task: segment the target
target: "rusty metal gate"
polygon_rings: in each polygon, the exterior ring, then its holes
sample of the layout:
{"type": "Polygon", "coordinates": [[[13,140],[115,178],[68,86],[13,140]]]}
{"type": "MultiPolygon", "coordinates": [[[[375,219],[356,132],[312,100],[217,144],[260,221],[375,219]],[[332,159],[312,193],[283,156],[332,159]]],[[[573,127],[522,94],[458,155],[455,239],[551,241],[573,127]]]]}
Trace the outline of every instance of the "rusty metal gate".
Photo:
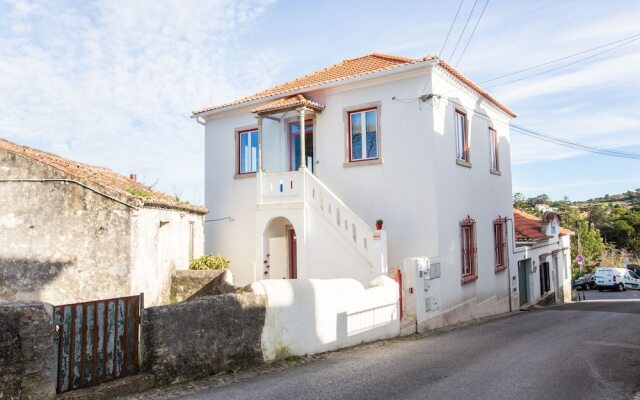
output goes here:
{"type": "Polygon", "coordinates": [[[57,392],[62,393],[71,390],[92,386],[118,378],[136,374],[139,370],[138,355],[141,310],[143,306],[143,295],[141,295],[54,306],[54,322],[58,331],[58,345],[56,349],[57,371],[57,392]]]}

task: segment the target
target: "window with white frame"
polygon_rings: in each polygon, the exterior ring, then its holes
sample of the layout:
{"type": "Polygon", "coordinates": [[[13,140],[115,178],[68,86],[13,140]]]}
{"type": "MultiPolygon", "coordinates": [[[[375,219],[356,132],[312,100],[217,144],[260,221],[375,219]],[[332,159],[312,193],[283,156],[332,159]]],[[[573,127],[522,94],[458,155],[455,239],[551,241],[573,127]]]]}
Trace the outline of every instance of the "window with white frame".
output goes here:
{"type": "Polygon", "coordinates": [[[379,138],[378,115],[378,107],[352,111],[348,111],[348,121],[349,127],[348,132],[349,138],[349,161],[353,162],[377,159],[379,158],[379,138]]]}
{"type": "Polygon", "coordinates": [[[466,113],[456,109],[455,114],[455,122],[456,144],[456,158],[464,161],[469,162],[469,138],[468,133],[467,118],[466,113]]]}
{"type": "Polygon", "coordinates": [[[490,152],[490,167],[492,171],[499,171],[499,159],[498,155],[499,149],[499,141],[498,136],[496,130],[490,127],[489,130],[490,152]]]}
{"type": "Polygon", "coordinates": [[[238,131],[238,174],[243,174],[254,173],[258,171],[259,160],[258,159],[258,144],[259,138],[257,129],[238,131]]]}

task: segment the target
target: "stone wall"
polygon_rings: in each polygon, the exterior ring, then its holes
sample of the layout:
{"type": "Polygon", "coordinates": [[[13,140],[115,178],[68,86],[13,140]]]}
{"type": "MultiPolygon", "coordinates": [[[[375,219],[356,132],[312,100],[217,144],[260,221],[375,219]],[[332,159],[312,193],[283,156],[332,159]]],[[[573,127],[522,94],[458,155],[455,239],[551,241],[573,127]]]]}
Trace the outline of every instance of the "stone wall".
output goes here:
{"type": "Polygon", "coordinates": [[[51,306],[40,302],[0,302],[0,399],[51,399],[55,397],[55,365],[54,348],[55,330],[52,323],[51,306]]]}
{"type": "MultiPolygon", "coordinates": [[[[62,304],[129,295],[131,208],[110,199],[74,183],[58,182],[5,182],[0,182],[0,244],[0,300],[39,300],[54,304],[62,304]]],[[[0,150],[0,180],[5,179],[67,179],[61,172],[33,160],[0,150]]]]}
{"type": "Polygon", "coordinates": [[[263,362],[261,351],[261,335],[265,320],[266,297],[253,294],[227,294],[222,296],[203,297],[192,301],[169,305],[147,308],[142,313],[142,334],[141,343],[143,371],[153,373],[159,383],[168,383],[198,378],[230,369],[241,368],[263,362]]]}
{"type": "Polygon", "coordinates": [[[233,286],[232,273],[228,270],[186,270],[176,271],[171,278],[171,293],[170,295],[171,303],[174,303],[191,300],[205,296],[209,296],[220,295],[234,292],[236,288],[233,286]]]}

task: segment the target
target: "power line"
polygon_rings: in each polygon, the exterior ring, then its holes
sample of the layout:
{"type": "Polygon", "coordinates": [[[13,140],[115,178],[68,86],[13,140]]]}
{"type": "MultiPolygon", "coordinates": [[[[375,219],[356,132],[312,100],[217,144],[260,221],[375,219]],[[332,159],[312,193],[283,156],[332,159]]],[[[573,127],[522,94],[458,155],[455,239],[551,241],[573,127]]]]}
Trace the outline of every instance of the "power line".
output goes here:
{"type": "Polygon", "coordinates": [[[442,53],[445,47],[458,16],[461,8],[465,0],[461,0],[461,1],[458,8],[453,20],[450,26],[449,30],[443,43],[440,51],[437,55],[442,55],[442,53]]]}
{"type": "Polygon", "coordinates": [[[534,131],[512,123],[508,125],[518,133],[548,142],[575,149],[594,153],[604,155],[622,158],[635,159],[640,159],[640,154],[634,153],[623,152],[600,147],[592,146],[577,142],[571,141],[547,134],[534,131]]]}
{"type": "MultiPolygon", "coordinates": [[[[441,47],[441,49],[437,56],[441,55],[445,47],[458,16],[461,8],[465,0],[461,0],[461,1],[451,24],[449,30],[441,47]]],[[[427,81],[425,85],[420,93],[423,94],[426,89],[431,81],[432,77],[432,73],[430,73],[427,81]]]]}
{"type": "Polygon", "coordinates": [[[449,59],[453,59],[453,57],[455,53],[467,27],[474,10],[477,4],[478,0],[475,0],[472,8],[468,16],[464,26],[459,36],[455,46],[449,58],[449,59]]]}
{"type": "Polygon", "coordinates": [[[606,49],[602,51],[586,57],[578,59],[569,63],[558,66],[548,70],[542,71],[538,73],[530,75],[509,81],[487,86],[486,88],[490,88],[495,87],[528,79],[549,73],[581,62],[598,56],[605,53],[616,49],[634,42],[640,40],[640,36],[632,39],[613,47],[606,49]]]}
{"type": "MultiPolygon", "coordinates": [[[[498,123],[508,127],[512,128],[514,132],[536,139],[550,143],[582,151],[613,157],[640,160],[640,154],[636,153],[623,152],[600,147],[587,145],[579,142],[571,141],[555,136],[548,134],[539,132],[520,126],[516,124],[502,121],[498,119],[494,119],[485,114],[478,112],[474,112],[475,115],[494,123],[498,123]]],[[[461,103],[449,98],[438,96],[437,97],[458,105],[463,106],[461,103]]],[[[428,102],[433,105],[433,103],[429,100],[428,102]]]]}
{"type": "Polygon", "coordinates": [[[497,80],[531,70],[544,66],[552,64],[556,62],[565,60],[580,55],[592,52],[592,51],[611,46],[611,45],[626,41],[633,38],[640,37],[640,33],[634,35],[612,42],[606,43],[606,44],[595,47],[576,53],[566,56],[548,61],[547,62],[529,67],[503,75],[493,78],[478,82],[480,84],[481,84],[497,80]]]}
{"type": "Polygon", "coordinates": [[[460,56],[454,66],[454,68],[456,68],[458,64],[459,64],[467,49],[469,45],[482,18],[485,11],[490,0],[486,0],[485,4],[480,15],[468,40],[460,56]]]}

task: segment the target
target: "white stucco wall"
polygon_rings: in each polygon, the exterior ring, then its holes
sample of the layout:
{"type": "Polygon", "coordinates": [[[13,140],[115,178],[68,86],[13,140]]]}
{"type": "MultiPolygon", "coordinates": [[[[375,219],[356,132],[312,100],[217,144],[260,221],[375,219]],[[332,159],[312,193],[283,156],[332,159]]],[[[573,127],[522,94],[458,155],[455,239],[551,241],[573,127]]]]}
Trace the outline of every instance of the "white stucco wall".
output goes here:
{"type": "Polygon", "coordinates": [[[130,293],[145,293],[145,305],[150,306],[167,303],[169,298],[170,280],[171,274],[177,270],[188,269],[189,263],[190,223],[193,223],[193,257],[197,258],[203,255],[204,246],[203,217],[199,215],[177,210],[149,208],[143,208],[136,211],[132,228],[132,268],[130,282],[130,293]]]}
{"type": "Polygon", "coordinates": [[[317,280],[313,279],[285,280],[264,280],[253,283],[250,287],[258,294],[267,295],[267,304],[265,322],[262,334],[261,346],[265,360],[273,360],[293,355],[314,354],[397,336],[400,331],[398,303],[398,284],[387,276],[379,276],[366,288],[354,279],[345,279],[317,280]]]}
{"type": "Polygon", "coordinates": [[[534,304],[540,301],[543,296],[540,289],[540,267],[543,262],[549,262],[550,278],[550,291],[547,293],[554,293],[557,289],[559,290],[558,299],[564,299],[565,302],[571,302],[571,270],[570,247],[570,235],[552,234],[548,228],[545,232],[551,236],[548,240],[543,241],[527,246],[517,246],[514,252],[515,260],[514,266],[517,270],[517,261],[530,260],[527,268],[528,298],[530,304],[534,304]],[[551,254],[545,257],[541,260],[540,255],[551,254]]]}

